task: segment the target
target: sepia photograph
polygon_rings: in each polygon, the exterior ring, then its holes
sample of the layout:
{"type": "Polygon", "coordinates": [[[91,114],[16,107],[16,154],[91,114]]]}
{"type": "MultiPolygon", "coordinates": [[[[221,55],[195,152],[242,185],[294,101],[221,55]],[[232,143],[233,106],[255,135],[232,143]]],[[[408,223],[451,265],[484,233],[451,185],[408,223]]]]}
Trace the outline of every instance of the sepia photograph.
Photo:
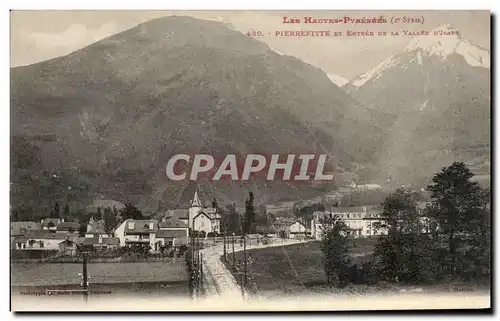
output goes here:
{"type": "Polygon", "coordinates": [[[110,10],[10,10],[10,309],[14,312],[51,311],[159,311],[164,312],[233,311],[471,311],[491,313],[492,262],[491,147],[492,106],[490,65],[492,12],[484,10],[259,10],[186,10],[182,11],[110,10]]]}

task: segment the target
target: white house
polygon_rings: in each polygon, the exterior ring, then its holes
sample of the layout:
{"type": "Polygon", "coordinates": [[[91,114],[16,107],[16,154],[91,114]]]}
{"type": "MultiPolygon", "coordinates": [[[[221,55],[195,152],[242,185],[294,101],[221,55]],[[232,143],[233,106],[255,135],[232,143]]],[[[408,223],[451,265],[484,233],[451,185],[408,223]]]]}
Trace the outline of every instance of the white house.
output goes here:
{"type": "Polygon", "coordinates": [[[346,207],[342,208],[338,207],[334,207],[328,212],[317,211],[313,213],[313,218],[311,221],[311,233],[314,238],[321,239],[323,231],[323,220],[336,216],[343,220],[351,232],[354,237],[363,237],[377,235],[387,234],[387,231],[381,228],[376,229],[375,223],[381,221],[378,210],[372,208],[368,211],[366,206],[364,207],[346,207]]]}
{"type": "Polygon", "coordinates": [[[15,249],[22,250],[59,250],[59,244],[64,241],[71,238],[67,235],[55,233],[39,231],[33,231],[28,233],[24,236],[15,237],[13,241],[14,243],[15,249]]]}
{"type": "Polygon", "coordinates": [[[290,238],[294,238],[301,237],[306,235],[306,229],[305,225],[301,222],[299,221],[295,221],[295,222],[289,225],[289,232],[290,238]]]}
{"type": "Polygon", "coordinates": [[[306,227],[301,221],[294,218],[282,217],[278,217],[272,225],[272,229],[275,231],[276,237],[283,238],[296,238],[299,236],[305,236],[307,231],[306,227]]]}
{"type": "Polygon", "coordinates": [[[196,190],[193,199],[190,203],[189,209],[188,220],[188,224],[189,228],[195,231],[203,231],[207,234],[213,232],[220,233],[220,223],[221,217],[216,208],[208,207],[204,207],[199,198],[196,190]]]}
{"type": "Polygon", "coordinates": [[[158,220],[141,220],[127,219],[116,228],[114,234],[120,241],[120,246],[138,245],[140,244],[145,245],[149,245],[153,249],[155,248],[156,238],[156,232],[158,228],[158,220]]]}

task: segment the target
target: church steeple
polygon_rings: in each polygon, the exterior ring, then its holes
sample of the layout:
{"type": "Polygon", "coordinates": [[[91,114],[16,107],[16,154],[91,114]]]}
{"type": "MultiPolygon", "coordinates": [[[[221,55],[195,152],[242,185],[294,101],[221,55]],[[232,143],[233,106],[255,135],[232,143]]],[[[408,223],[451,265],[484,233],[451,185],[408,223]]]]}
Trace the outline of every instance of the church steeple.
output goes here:
{"type": "Polygon", "coordinates": [[[193,198],[190,204],[190,207],[203,207],[198,195],[197,190],[196,190],[193,198]]]}

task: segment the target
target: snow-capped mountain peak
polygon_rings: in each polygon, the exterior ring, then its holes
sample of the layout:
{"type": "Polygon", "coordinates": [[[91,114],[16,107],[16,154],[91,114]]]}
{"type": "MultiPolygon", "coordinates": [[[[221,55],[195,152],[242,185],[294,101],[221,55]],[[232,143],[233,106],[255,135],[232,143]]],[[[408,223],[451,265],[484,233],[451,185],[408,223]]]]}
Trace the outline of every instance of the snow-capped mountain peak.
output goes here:
{"type": "Polygon", "coordinates": [[[327,75],[332,82],[336,85],[340,87],[341,87],[348,83],[349,81],[349,80],[345,78],[338,75],[332,74],[327,74],[327,75]]]}
{"type": "Polygon", "coordinates": [[[411,40],[409,44],[404,49],[403,53],[414,55],[409,61],[402,57],[400,53],[390,57],[381,62],[373,69],[353,79],[351,83],[354,87],[359,87],[370,81],[375,81],[382,76],[383,72],[388,69],[399,65],[404,69],[408,68],[407,64],[415,62],[423,66],[423,56],[430,57],[437,57],[441,59],[445,59],[450,55],[454,53],[462,56],[468,64],[474,67],[482,67],[488,69],[490,68],[490,52],[479,47],[462,38],[459,32],[450,25],[443,25],[431,31],[427,34],[417,36],[411,40]]]}
{"type": "Polygon", "coordinates": [[[406,52],[420,51],[430,56],[436,56],[441,58],[445,58],[451,54],[454,53],[461,55],[471,66],[489,68],[490,66],[490,55],[488,51],[480,48],[461,38],[459,32],[450,25],[443,25],[433,30],[427,35],[418,36],[411,40],[405,49],[406,52]]]}
{"type": "Polygon", "coordinates": [[[374,68],[371,70],[359,76],[358,76],[351,82],[353,86],[358,87],[362,86],[363,85],[370,80],[374,81],[380,77],[382,75],[383,71],[394,66],[398,64],[399,58],[398,60],[395,56],[391,56],[380,63],[374,68]]]}

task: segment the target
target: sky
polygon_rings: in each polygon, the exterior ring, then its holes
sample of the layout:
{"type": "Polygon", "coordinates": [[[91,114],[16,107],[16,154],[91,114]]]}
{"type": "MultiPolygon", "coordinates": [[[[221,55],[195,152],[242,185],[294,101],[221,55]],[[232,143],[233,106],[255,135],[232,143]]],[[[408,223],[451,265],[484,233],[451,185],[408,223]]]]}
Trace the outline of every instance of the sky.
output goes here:
{"type": "MultiPolygon", "coordinates": [[[[26,65],[68,54],[106,37],[131,28],[145,21],[164,16],[177,15],[191,16],[196,18],[225,21],[232,24],[236,30],[246,33],[251,30],[274,33],[279,30],[316,30],[345,31],[371,31],[432,30],[442,25],[450,24],[464,38],[486,49],[490,50],[490,13],[486,11],[174,11],[11,11],[11,67],[26,65]],[[380,24],[374,25],[360,24],[351,26],[332,24],[282,24],[283,16],[302,18],[308,16],[316,18],[336,18],[347,16],[355,18],[370,17],[377,17],[381,15],[389,19],[394,16],[401,17],[424,17],[423,24],[380,24]]],[[[328,73],[350,79],[373,68],[381,61],[403,49],[412,38],[403,36],[395,37],[276,37],[267,35],[258,39],[281,53],[294,56],[323,70],[328,73]]]]}

